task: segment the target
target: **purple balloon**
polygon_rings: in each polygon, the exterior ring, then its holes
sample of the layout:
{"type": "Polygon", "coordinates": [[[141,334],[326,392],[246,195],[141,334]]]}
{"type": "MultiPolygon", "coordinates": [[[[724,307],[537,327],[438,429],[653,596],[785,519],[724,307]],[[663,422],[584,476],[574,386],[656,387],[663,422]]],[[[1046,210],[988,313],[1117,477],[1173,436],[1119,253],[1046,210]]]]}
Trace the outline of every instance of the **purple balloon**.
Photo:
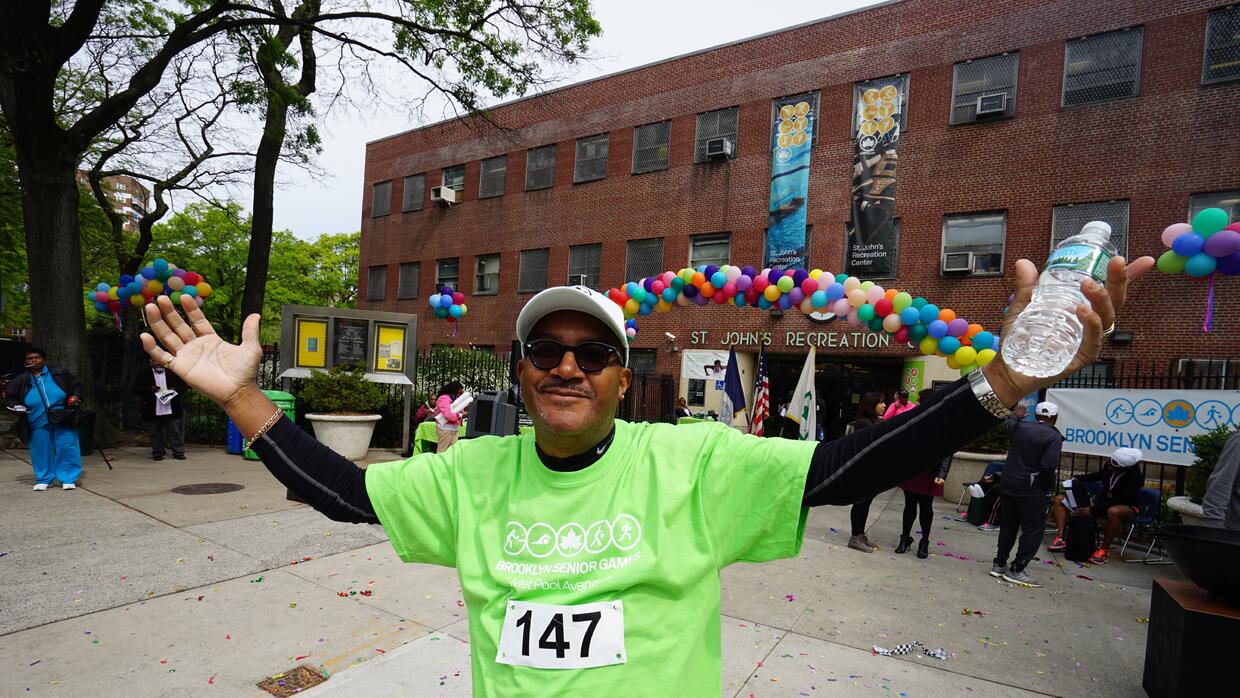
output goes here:
{"type": "Polygon", "coordinates": [[[795,287],[788,293],[789,299],[791,304],[798,305],[804,300],[804,294],[801,288],[795,287]]]}
{"type": "Polygon", "coordinates": [[[948,334],[953,337],[961,337],[968,331],[968,322],[961,318],[955,318],[948,325],[948,334]]]}
{"type": "Polygon", "coordinates": [[[711,264],[712,265],[707,265],[703,275],[709,280],[719,269],[718,266],[711,264]]]}
{"type": "Polygon", "coordinates": [[[441,288],[440,292],[442,295],[446,295],[451,296],[454,290],[450,287],[445,285],[445,286],[441,288]]]}
{"type": "Polygon", "coordinates": [[[768,278],[769,282],[773,285],[777,283],[780,278],[784,275],[783,270],[779,269],[771,269],[768,273],[768,278]]]}
{"type": "Polygon", "coordinates": [[[805,279],[809,277],[808,272],[803,269],[796,269],[793,275],[794,284],[799,287],[805,279]]]}
{"type": "Polygon", "coordinates": [[[184,278],[186,274],[185,270],[179,268],[171,270],[171,275],[180,278],[184,278]]]}
{"type": "Polygon", "coordinates": [[[649,277],[643,278],[642,284],[644,289],[649,292],[653,292],[653,279],[649,277]]]}
{"type": "Polygon", "coordinates": [[[1229,275],[1240,275],[1240,250],[1228,256],[1224,257],[1218,259],[1217,271],[1229,275]]]}
{"type": "Polygon", "coordinates": [[[699,294],[699,288],[691,284],[686,284],[682,291],[683,295],[691,300],[700,295],[699,294]]]}
{"type": "Polygon", "coordinates": [[[752,284],[752,279],[748,276],[746,276],[742,271],[742,275],[737,278],[735,283],[738,290],[743,292],[749,289],[752,284]]]}
{"type": "Polygon", "coordinates": [[[753,267],[749,265],[744,265],[741,270],[742,275],[747,276],[751,278],[755,276],[756,271],[753,267]]]}
{"type": "Polygon", "coordinates": [[[693,302],[699,306],[708,304],[711,300],[709,298],[701,294],[697,294],[693,299],[693,302]]]}
{"type": "Polygon", "coordinates": [[[1231,255],[1240,249],[1240,232],[1224,229],[1207,238],[1204,245],[1204,251],[1211,256],[1218,258],[1222,258],[1231,255]]]}

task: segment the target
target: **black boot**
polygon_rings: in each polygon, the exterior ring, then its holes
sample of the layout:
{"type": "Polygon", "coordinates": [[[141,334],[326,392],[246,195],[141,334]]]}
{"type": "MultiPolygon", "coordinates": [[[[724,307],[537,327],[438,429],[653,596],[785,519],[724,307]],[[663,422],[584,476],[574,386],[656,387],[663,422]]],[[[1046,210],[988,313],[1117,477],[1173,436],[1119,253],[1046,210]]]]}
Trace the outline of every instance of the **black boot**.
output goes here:
{"type": "Polygon", "coordinates": [[[919,559],[924,559],[928,557],[928,549],[929,543],[927,538],[922,538],[919,543],[916,555],[919,559]]]}
{"type": "Polygon", "coordinates": [[[908,550],[914,540],[911,536],[903,535],[894,551],[896,554],[903,554],[908,550]]]}

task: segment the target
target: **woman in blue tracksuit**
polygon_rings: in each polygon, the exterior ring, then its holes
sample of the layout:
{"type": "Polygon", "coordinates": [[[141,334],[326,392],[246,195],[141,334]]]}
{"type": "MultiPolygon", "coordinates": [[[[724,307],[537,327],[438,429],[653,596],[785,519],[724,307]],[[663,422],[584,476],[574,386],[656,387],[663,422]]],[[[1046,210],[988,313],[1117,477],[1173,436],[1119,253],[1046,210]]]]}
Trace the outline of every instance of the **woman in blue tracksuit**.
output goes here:
{"type": "Polygon", "coordinates": [[[44,491],[55,481],[59,481],[63,490],[74,490],[82,469],[77,430],[73,427],[60,426],[51,422],[47,411],[64,410],[80,403],[80,384],[77,378],[67,370],[47,367],[45,351],[32,347],[26,354],[24,363],[27,371],[19,376],[8,386],[6,407],[19,413],[18,433],[23,442],[28,443],[36,482],[33,491],[44,491]]]}

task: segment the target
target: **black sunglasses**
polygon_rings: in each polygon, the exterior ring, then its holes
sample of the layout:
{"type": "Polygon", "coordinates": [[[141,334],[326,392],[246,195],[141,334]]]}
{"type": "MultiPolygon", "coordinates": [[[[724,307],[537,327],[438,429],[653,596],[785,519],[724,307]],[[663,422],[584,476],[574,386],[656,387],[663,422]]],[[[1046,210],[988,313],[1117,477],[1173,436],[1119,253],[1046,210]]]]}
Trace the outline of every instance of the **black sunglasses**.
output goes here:
{"type": "Polygon", "coordinates": [[[551,339],[538,339],[524,344],[525,357],[538,369],[548,372],[560,364],[565,353],[571,351],[578,367],[585,373],[599,373],[609,365],[613,356],[619,359],[619,353],[616,348],[606,343],[593,341],[584,342],[572,347],[551,339]]]}

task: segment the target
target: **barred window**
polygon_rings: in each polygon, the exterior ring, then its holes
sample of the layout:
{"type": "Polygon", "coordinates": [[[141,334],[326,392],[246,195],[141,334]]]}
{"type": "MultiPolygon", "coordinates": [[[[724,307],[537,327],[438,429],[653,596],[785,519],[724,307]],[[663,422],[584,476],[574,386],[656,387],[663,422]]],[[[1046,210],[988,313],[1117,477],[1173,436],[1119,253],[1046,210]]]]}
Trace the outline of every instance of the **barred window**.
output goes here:
{"type": "Polygon", "coordinates": [[[737,150],[738,107],[732,107],[726,109],[698,114],[695,141],[696,145],[694,162],[702,162],[706,160],[707,141],[717,138],[727,138],[733,145],[731,158],[735,158],[737,150]]]}
{"type": "Polygon", "coordinates": [[[700,407],[704,407],[705,403],[705,395],[706,381],[703,379],[688,379],[688,394],[686,399],[687,405],[700,407]]]}
{"type": "Polygon", "coordinates": [[[525,190],[534,190],[552,187],[554,183],[554,175],[556,148],[555,144],[549,145],[527,151],[525,190]]]}
{"type": "Polygon", "coordinates": [[[1210,84],[1240,79],[1240,4],[1213,11],[1208,16],[1202,76],[1201,84],[1210,84]]]}
{"type": "Polygon", "coordinates": [[[547,287],[549,249],[544,249],[525,250],[521,252],[518,285],[518,292],[523,293],[541,291],[547,287]]]}
{"type": "Polygon", "coordinates": [[[418,211],[423,209],[424,203],[425,174],[418,174],[405,177],[403,181],[402,212],[418,211]]]}
{"type": "Polygon", "coordinates": [[[420,278],[420,262],[408,262],[399,264],[398,275],[398,299],[417,299],[418,293],[420,278]]]}
{"type": "Polygon", "coordinates": [[[1129,201],[1119,201],[1073,204],[1055,206],[1053,212],[1051,250],[1055,249],[1064,240],[1079,233],[1086,223],[1093,221],[1102,221],[1108,223],[1112,229],[1110,240],[1117,250],[1118,254],[1127,257],[1129,209],[1129,201]]]}
{"type": "Polygon", "coordinates": [[[973,262],[968,274],[998,274],[1002,273],[1006,231],[1006,212],[991,212],[974,214],[945,216],[943,232],[942,251],[943,256],[973,253],[973,262]]]}
{"type": "Polygon", "coordinates": [[[463,164],[446,168],[443,170],[442,181],[443,186],[459,192],[464,189],[465,167],[463,164]]]}
{"type": "Polygon", "coordinates": [[[671,121],[665,121],[659,123],[636,127],[634,130],[632,174],[636,174],[667,169],[669,165],[670,149],[671,121]]]}
{"type": "Polygon", "coordinates": [[[474,295],[495,295],[499,289],[500,254],[490,254],[478,256],[476,262],[476,279],[474,295]]]}
{"type": "Polygon", "coordinates": [[[479,198],[485,198],[503,195],[505,191],[506,161],[506,154],[489,159],[483,160],[481,166],[479,193],[479,198]]]}
{"type": "Polygon", "coordinates": [[[609,137],[607,133],[579,139],[576,142],[576,157],[574,171],[574,182],[577,183],[597,180],[605,178],[607,171],[608,149],[609,137]]]}
{"type": "Polygon", "coordinates": [[[381,266],[372,266],[368,267],[367,281],[367,301],[380,301],[384,300],[386,287],[387,265],[381,266]]]}
{"type": "Polygon", "coordinates": [[[391,204],[391,187],[392,183],[389,181],[379,182],[372,185],[372,208],[371,217],[375,218],[389,215],[391,204]]]}
{"type": "Polygon", "coordinates": [[[1219,208],[1227,212],[1230,221],[1235,222],[1240,221],[1240,190],[1193,194],[1190,198],[1190,207],[1188,220],[1192,220],[1195,215],[1206,208],[1219,208]]]}
{"type": "Polygon", "coordinates": [[[459,267],[459,258],[449,258],[437,260],[437,270],[435,290],[437,292],[445,286],[449,287],[452,291],[456,291],[458,287],[459,267]]]}
{"type": "Polygon", "coordinates": [[[1016,92],[1019,62],[1018,54],[1011,53],[955,64],[950,124],[964,124],[990,118],[1014,117],[1016,105],[1016,92]]]}
{"type": "Polygon", "coordinates": [[[627,248],[625,274],[625,281],[634,281],[660,274],[663,270],[663,247],[664,243],[662,238],[652,238],[654,239],[631,240],[627,242],[627,248]]]}
{"type": "Polygon", "coordinates": [[[721,266],[728,263],[730,252],[730,233],[699,235],[691,238],[689,266],[696,269],[703,265],[712,265],[721,266]]]}
{"type": "Polygon", "coordinates": [[[1143,28],[1136,27],[1092,36],[1066,42],[1062,102],[1064,108],[1138,96],[1143,28]]]}
{"type": "Polygon", "coordinates": [[[629,349],[629,362],[628,366],[634,374],[654,374],[656,371],[656,349],[629,349]]]}
{"type": "Polygon", "coordinates": [[[571,245],[569,249],[568,280],[569,285],[581,285],[595,289],[599,288],[601,260],[601,244],[571,245]]]}

